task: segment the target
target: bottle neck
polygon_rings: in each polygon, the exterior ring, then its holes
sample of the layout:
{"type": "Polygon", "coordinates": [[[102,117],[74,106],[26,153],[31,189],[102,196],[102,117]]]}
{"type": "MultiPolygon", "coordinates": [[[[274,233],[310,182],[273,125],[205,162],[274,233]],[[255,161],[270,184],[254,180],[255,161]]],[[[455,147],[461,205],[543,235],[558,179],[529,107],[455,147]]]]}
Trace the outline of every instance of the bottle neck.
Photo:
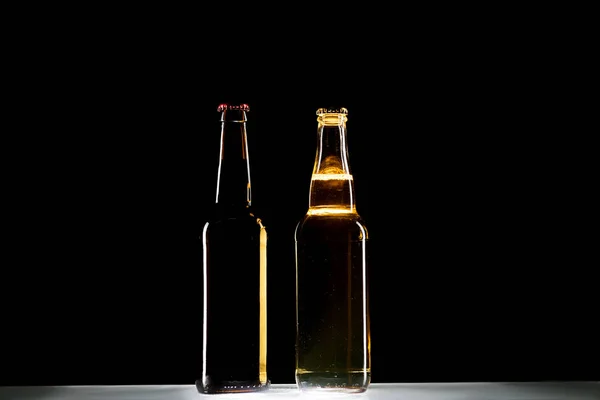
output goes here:
{"type": "Polygon", "coordinates": [[[249,207],[251,204],[251,189],[250,170],[246,128],[246,112],[241,110],[223,110],[221,116],[221,129],[220,154],[217,181],[216,202],[219,206],[226,207],[249,207]]]}
{"type": "Polygon", "coordinates": [[[354,183],[349,164],[347,139],[345,118],[338,118],[320,119],[318,121],[318,141],[315,162],[311,179],[308,214],[323,214],[356,213],[354,183]]]}

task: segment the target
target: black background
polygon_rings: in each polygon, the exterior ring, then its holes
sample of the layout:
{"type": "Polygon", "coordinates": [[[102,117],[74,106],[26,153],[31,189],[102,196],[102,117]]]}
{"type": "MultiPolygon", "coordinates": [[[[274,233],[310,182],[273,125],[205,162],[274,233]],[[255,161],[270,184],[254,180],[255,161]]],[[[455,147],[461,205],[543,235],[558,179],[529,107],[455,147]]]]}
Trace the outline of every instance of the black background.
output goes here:
{"type": "Polygon", "coordinates": [[[215,39],[211,51],[173,31],[165,36],[133,34],[111,39],[108,50],[99,45],[105,38],[94,41],[91,52],[71,44],[47,53],[45,70],[30,69],[27,104],[34,104],[36,113],[25,112],[6,153],[11,162],[6,171],[6,256],[3,260],[2,384],[192,384],[200,372],[202,290],[199,235],[215,192],[220,122],[216,107],[222,102],[250,104],[248,128],[254,207],[268,228],[268,368],[273,384],[294,382],[294,281],[293,230],[308,207],[308,191],[316,147],[316,108],[345,106],[349,111],[348,129],[349,159],[356,186],[357,208],[369,228],[371,253],[372,382],[556,380],[597,380],[597,349],[592,251],[598,245],[584,233],[587,197],[578,182],[589,161],[585,145],[574,140],[560,116],[546,108],[554,97],[545,72],[522,47],[497,55],[503,47],[490,40],[459,45],[439,35],[418,34],[419,42],[404,40],[364,45],[350,39],[331,53],[315,42],[307,49],[270,47],[262,54],[255,45],[215,39]]]}

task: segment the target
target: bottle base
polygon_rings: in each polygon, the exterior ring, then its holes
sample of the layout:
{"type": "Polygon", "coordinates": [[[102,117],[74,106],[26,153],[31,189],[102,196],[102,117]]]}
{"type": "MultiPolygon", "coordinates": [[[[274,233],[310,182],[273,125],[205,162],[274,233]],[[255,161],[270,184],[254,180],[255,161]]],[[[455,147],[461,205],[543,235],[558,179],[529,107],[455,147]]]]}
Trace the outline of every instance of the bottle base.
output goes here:
{"type": "Polygon", "coordinates": [[[361,393],[366,391],[370,383],[370,373],[366,372],[338,373],[330,372],[305,372],[301,373],[296,373],[296,383],[299,389],[304,392],[310,392],[345,393],[361,393]]]}
{"type": "Polygon", "coordinates": [[[245,393],[260,392],[268,390],[271,385],[270,381],[265,382],[255,381],[229,381],[211,382],[207,384],[203,384],[202,380],[198,379],[195,383],[197,389],[200,394],[216,394],[239,393],[245,393]]]}

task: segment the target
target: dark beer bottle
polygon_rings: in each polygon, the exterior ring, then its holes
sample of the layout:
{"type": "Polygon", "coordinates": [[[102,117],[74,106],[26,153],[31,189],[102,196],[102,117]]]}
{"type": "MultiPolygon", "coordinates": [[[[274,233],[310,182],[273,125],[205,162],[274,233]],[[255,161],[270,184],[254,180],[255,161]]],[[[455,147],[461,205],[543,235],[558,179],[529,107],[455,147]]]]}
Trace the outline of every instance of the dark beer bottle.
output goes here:
{"type": "Polygon", "coordinates": [[[266,293],[267,231],[260,218],[255,215],[252,208],[250,170],[247,134],[247,117],[250,107],[246,104],[237,105],[223,104],[217,108],[221,115],[221,134],[215,203],[212,215],[205,224],[201,235],[203,268],[203,324],[202,373],[196,384],[198,391],[205,394],[254,392],[268,389],[270,385],[266,368],[267,345],[266,338],[266,293]]]}
{"type": "Polygon", "coordinates": [[[296,282],[296,362],[295,379],[300,390],[305,391],[313,390],[352,393],[366,392],[371,380],[370,330],[368,287],[368,231],[357,211],[353,176],[350,169],[346,125],[348,116],[346,108],[317,110],[317,151],[311,180],[308,210],[296,226],[295,235],[296,282]]]}

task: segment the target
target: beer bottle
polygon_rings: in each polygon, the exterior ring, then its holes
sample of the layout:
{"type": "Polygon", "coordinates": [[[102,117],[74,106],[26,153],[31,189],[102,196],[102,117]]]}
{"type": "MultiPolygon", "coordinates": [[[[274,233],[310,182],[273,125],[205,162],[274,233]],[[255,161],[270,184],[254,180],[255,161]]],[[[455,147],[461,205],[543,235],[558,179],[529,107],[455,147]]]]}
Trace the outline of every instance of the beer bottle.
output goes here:
{"type": "Polygon", "coordinates": [[[267,344],[266,339],[266,293],[267,231],[260,218],[254,214],[251,199],[251,181],[247,134],[247,117],[250,107],[246,104],[222,104],[217,107],[221,117],[221,132],[215,203],[210,217],[205,224],[201,235],[203,272],[203,329],[201,377],[195,381],[198,392],[206,394],[255,392],[268,389],[270,385],[266,369],[267,344]]]}
{"type": "Polygon", "coordinates": [[[348,115],[347,109],[322,109],[317,109],[317,148],[310,186],[308,210],[295,228],[296,304],[296,362],[295,377],[298,388],[303,391],[314,390],[353,393],[366,392],[371,380],[369,301],[368,294],[368,231],[357,211],[353,176],[350,169],[346,126],[348,115]]]}

